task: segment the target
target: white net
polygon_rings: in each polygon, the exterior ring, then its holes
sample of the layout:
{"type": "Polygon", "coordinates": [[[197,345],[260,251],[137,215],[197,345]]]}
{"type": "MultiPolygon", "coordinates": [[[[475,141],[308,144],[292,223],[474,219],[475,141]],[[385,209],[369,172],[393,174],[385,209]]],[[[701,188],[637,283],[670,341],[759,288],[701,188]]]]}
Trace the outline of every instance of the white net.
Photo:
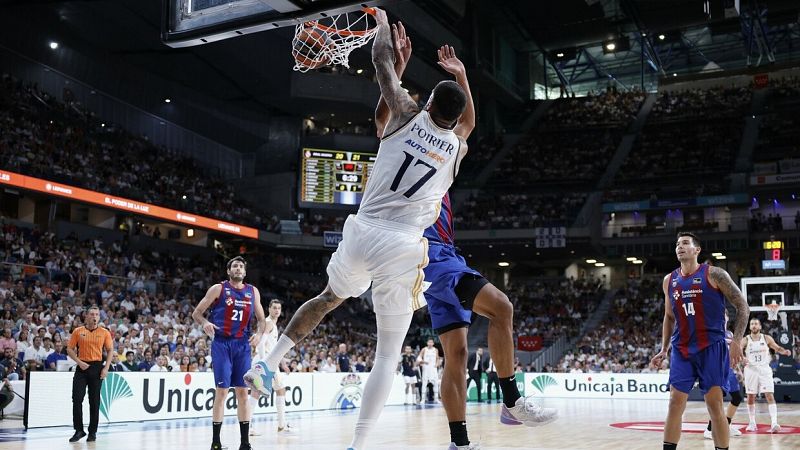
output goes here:
{"type": "Polygon", "coordinates": [[[774,303],[769,304],[765,305],[768,315],[768,320],[773,321],[779,320],[778,319],[778,314],[780,310],[780,304],[774,303]]]}
{"type": "Polygon", "coordinates": [[[377,31],[372,16],[371,10],[365,9],[359,12],[334,15],[319,20],[305,22],[296,26],[296,31],[292,43],[292,54],[295,60],[294,70],[302,72],[329,65],[341,65],[349,68],[349,55],[353,50],[366,44],[372,39],[377,31]]]}

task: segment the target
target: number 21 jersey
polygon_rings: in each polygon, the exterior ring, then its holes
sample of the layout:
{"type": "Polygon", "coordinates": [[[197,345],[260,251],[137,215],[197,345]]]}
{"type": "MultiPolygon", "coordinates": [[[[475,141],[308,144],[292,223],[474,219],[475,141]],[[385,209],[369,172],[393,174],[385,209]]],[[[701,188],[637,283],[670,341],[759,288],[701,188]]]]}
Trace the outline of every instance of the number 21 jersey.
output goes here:
{"type": "Polygon", "coordinates": [[[214,335],[235,338],[249,338],[250,332],[250,321],[254,312],[254,308],[253,303],[255,299],[254,290],[252,286],[245,283],[241,290],[232,286],[228,280],[222,283],[220,295],[213,305],[209,317],[209,321],[218,327],[214,335]]]}
{"type": "Polygon", "coordinates": [[[719,290],[711,286],[708,280],[709,265],[701,264],[695,272],[684,277],[678,268],[671,274],[669,282],[669,293],[672,309],[676,322],[671,341],[673,348],[679,352],[685,358],[698,353],[710,345],[725,339],[725,297],[719,290]]]}
{"type": "Polygon", "coordinates": [[[454,180],[461,157],[460,138],[451,130],[442,128],[434,123],[427,111],[422,110],[396,131],[384,136],[358,212],[362,216],[405,224],[422,230],[436,222],[442,200],[454,180]]]}

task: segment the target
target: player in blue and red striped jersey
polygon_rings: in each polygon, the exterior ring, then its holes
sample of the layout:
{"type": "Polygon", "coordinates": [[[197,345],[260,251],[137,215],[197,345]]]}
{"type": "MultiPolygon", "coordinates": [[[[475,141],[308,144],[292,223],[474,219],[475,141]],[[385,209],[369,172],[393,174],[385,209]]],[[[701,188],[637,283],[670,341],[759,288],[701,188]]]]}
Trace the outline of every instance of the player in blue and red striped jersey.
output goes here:
{"type": "Polygon", "coordinates": [[[680,439],[682,424],[682,417],[690,391],[697,380],[703,394],[711,420],[715,449],[727,449],[729,444],[729,429],[723,408],[723,393],[730,388],[728,378],[731,366],[742,361],[741,341],[746,328],[749,315],[749,308],[742,294],[727,272],[720,268],[697,263],[701,248],[699,239],[692,233],[683,232],[678,234],[675,251],[680,264],[679,268],[664,277],[665,313],[663,324],[662,349],[650,362],[658,368],[672,346],[669,380],[671,395],[664,431],[663,450],[675,450],[680,439]],[[725,318],[726,298],[737,311],[733,340],[728,348],[725,339],[725,318]]]}
{"type": "Polygon", "coordinates": [[[240,255],[228,261],[226,266],[229,280],[213,285],[192,313],[193,319],[202,326],[204,332],[212,338],[211,353],[216,388],[213,407],[213,433],[211,450],[221,450],[220,432],[224,413],[224,403],[230,387],[234,387],[237,401],[237,415],[239,419],[241,440],[239,450],[250,450],[249,431],[248,391],[243,379],[244,374],[251,368],[251,345],[256,346],[260,341],[266,328],[265,314],[260,299],[260,294],[257,288],[243,281],[246,275],[246,261],[240,255]],[[257,332],[251,336],[250,325],[254,314],[257,320],[257,332]],[[204,314],[210,307],[209,320],[205,319],[204,314]]]}

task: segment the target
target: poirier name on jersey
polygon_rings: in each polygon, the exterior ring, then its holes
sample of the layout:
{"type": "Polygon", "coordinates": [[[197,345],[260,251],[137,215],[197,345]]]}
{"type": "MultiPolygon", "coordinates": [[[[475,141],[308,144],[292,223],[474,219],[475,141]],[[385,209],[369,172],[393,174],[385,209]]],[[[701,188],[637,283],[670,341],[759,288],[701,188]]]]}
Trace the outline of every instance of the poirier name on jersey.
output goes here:
{"type": "Polygon", "coordinates": [[[434,123],[427,111],[423,110],[396,131],[385,136],[381,142],[372,173],[368,181],[358,214],[367,217],[400,223],[419,228],[421,232],[436,221],[442,200],[454,180],[462,156],[461,139],[451,130],[442,128],[434,123]]]}

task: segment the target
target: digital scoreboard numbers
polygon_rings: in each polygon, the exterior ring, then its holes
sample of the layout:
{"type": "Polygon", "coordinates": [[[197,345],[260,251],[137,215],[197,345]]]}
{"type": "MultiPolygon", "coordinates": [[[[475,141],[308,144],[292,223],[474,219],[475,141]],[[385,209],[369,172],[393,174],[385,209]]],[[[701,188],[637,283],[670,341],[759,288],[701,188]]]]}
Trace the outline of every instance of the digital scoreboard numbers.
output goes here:
{"type": "Polygon", "coordinates": [[[786,270],[786,261],[784,253],[785,245],[783,241],[764,241],[762,245],[764,252],[764,258],[762,261],[762,270],[786,270]]]}
{"type": "Polygon", "coordinates": [[[360,202],[368,179],[371,174],[376,155],[365,153],[331,150],[313,149],[305,148],[303,152],[301,168],[301,182],[300,197],[301,207],[330,206],[340,205],[347,206],[357,206],[360,202]]]}

